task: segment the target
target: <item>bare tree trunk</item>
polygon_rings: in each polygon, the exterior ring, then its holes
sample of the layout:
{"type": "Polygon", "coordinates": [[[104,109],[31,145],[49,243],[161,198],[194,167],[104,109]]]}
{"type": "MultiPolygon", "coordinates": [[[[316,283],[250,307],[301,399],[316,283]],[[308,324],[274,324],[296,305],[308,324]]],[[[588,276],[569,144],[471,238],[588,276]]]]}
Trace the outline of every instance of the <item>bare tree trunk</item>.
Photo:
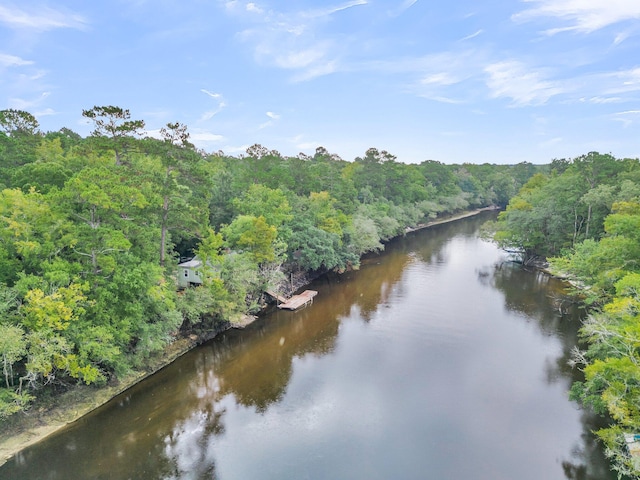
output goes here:
{"type": "Polygon", "coordinates": [[[572,245],[575,245],[577,236],[577,208],[574,207],[574,232],[572,241],[572,245]]]}
{"type": "Polygon", "coordinates": [[[6,355],[3,355],[3,372],[5,377],[5,381],[7,388],[11,387],[13,382],[10,383],[10,378],[12,378],[12,367],[10,363],[9,365],[6,355]]]}
{"type": "Polygon", "coordinates": [[[584,223],[584,218],[581,218],[579,222],[578,218],[579,218],[577,210],[577,206],[575,207],[574,208],[574,232],[573,236],[572,245],[575,245],[577,240],[578,235],[584,223]]]}
{"type": "Polygon", "coordinates": [[[169,199],[168,195],[165,195],[163,201],[163,209],[161,231],[160,258],[160,266],[165,267],[166,249],[166,245],[167,227],[169,207],[169,199]]]}

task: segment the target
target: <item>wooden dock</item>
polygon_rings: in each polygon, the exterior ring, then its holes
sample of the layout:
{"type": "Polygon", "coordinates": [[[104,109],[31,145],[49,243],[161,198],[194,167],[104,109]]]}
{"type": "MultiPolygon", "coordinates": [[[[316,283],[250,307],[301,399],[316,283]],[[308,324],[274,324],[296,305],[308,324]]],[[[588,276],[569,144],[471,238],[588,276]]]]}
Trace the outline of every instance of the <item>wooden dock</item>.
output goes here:
{"type": "Polygon", "coordinates": [[[282,309],[295,310],[301,307],[313,302],[313,298],[319,293],[316,291],[311,290],[307,290],[302,293],[298,295],[295,295],[289,299],[285,302],[278,304],[278,308],[282,309]]]}
{"type": "Polygon", "coordinates": [[[264,292],[266,293],[273,298],[278,302],[282,303],[286,303],[288,300],[287,298],[282,296],[275,292],[267,290],[267,291],[264,292]]]}

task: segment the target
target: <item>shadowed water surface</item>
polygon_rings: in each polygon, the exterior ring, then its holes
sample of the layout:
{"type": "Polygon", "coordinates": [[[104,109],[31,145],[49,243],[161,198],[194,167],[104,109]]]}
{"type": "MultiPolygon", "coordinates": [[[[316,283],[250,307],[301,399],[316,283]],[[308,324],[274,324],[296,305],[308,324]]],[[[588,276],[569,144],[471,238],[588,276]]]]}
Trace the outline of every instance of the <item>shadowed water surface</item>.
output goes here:
{"type": "Polygon", "coordinates": [[[565,295],[562,284],[543,275],[524,271],[509,262],[495,246],[477,238],[477,229],[489,217],[485,215],[418,232],[392,243],[382,255],[367,258],[360,271],[325,278],[310,287],[320,292],[313,305],[297,312],[276,311],[242,331],[230,331],[179,359],[175,363],[58,434],[22,452],[0,469],[2,479],[372,479],[454,479],[497,480],[614,479],[590,431],[598,427],[597,419],[568,400],[567,391],[576,374],[566,365],[570,349],[575,345],[580,312],[565,295]]]}

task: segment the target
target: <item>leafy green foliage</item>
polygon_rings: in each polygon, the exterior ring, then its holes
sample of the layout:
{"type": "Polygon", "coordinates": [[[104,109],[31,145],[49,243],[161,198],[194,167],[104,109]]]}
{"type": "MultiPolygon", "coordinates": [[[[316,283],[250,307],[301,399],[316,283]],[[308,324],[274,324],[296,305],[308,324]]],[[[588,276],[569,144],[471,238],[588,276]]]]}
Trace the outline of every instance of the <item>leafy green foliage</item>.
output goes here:
{"type": "Polygon", "coordinates": [[[33,115],[28,112],[14,109],[9,109],[7,110],[0,110],[0,128],[6,133],[10,135],[25,134],[32,134],[37,133],[39,126],[37,119],[33,115]]]}
{"type": "Polygon", "coordinates": [[[549,256],[557,255],[587,239],[599,239],[605,230],[604,219],[610,214],[614,202],[620,197],[629,196],[629,184],[625,184],[625,192],[620,188],[621,182],[616,182],[616,175],[626,176],[630,166],[608,155],[601,155],[593,152],[567,163],[561,174],[544,175],[540,174],[533,176],[510,202],[505,211],[501,214],[496,240],[505,247],[520,250],[525,261],[536,255],[549,256]]]}
{"type": "Polygon", "coordinates": [[[35,397],[27,392],[17,392],[11,389],[0,388],[0,420],[8,417],[16,413],[26,410],[29,404],[35,397]]]}
{"type": "Polygon", "coordinates": [[[95,127],[92,135],[101,140],[105,137],[109,138],[109,142],[100,141],[98,144],[110,148],[115,152],[117,164],[121,164],[124,157],[132,144],[132,137],[140,134],[145,125],[144,120],[131,120],[130,110],[114,106],[94,106],[93,108],[82,111],[82,115],[93,122],[95,127]]]}
{"type": "Polygon", "coordinates": [[[336,268],[341,269],[345,266],[341,261],[340,254],[340,238],[334,233],[328,232],[309,223],[300,223],[296,225],[289,241],[289,248],[292,253],[290,254],[293,260],[300,269],[315,271],[323,268],[328,270],[336,268]]]}
{"type": "Polygon", "coordinates": [[[24,332],[19,326],[6,324],[0,324],[0,355],[2,362],[5,385],[8,389],[14,386],[15,382],[13,368],[14,365],[25,356],[27,352],[26,343],[24,332]]]}
{"type": "Polygon", "coordinates": [[[274,243],[276,239],[277,231],[276,227],[269,225],[263,216],[257,217],[249,215],[242,215],[237,217],[231,224],[223,229],[223,234],[230,248],[249,253],[254,262],[258,264],[275,260],[275,252],[274,243]]]}
{"type": "Polygon", "coordinates": [[[237,211],[241,215],[251,215],[255,217],[262,216],[268,224],[275,227],[279,227],[293,218],[291,207],[285,194],[279,189],[271,189],[263,185],[258,184],[254,184],[240,197],[234,199],[232,203],[237,211]]]}
{"type": "MultiPolygon", "coordinates": [[[[132,119],[128,110],[115,106],[96,106],[81,112],[95,127],[87,139],[67,129],[42,134],[35,118],[26,111],[0,110],[0,357],[3,363],[3,386],[0,390],[0,417],[25,409],[34,396],[54,385],[58,388],[78,383],[101,384],[132,369],[143,368],[147,359],[184,331],[205,335],[247,313],[259,312],[265,290],[286,291],[285,273],[301,270],[319,273],[357,268],[361,255],[380,250],[387,241],[442,214],[504,202],[539,169],[531,165],[502,166],[446,165],[429,160],[419,165],[402,165],[391,153],[373,148],[351,163],[319,146],[314,155],[289,157],[255,144],[239,157],[201,152],[191,144],[186,125],[170,122],[160,130],[161,139],[141,138],[145,121],[132,119]],[[203,285],[177,292],[175,276],[179,260],[196,256],[202,261],[199,273],[203,285]]],[[[633,170],[628,164],[620,191],[613,185],[577,199],[585,209],[591,206],[590,230],[595,236],[612,201],[635,201],[639,194],[633,170]]],[[[589,156],[582,162],[591,169],[585,181],[601,178],[612,169],[598,169],[589,156]]],[[[622,234],[633,226],[612,220],[611,229],[622,234]]]]}

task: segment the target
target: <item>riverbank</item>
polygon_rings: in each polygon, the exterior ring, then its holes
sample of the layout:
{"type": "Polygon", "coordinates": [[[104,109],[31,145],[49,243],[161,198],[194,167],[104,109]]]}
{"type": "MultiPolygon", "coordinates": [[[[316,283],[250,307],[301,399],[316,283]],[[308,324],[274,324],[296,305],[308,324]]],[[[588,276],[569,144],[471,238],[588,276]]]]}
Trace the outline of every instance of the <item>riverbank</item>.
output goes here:
{"type": "Polygon", "coordinates": [[[405,229],[405,233],[409,233],[431,227],[436,225],[443,224],[462,219],[477,215],[483,212],[488,211],[496,211],[500,208],[496,206],[490,206],[470,211],[468,211],[460,214],[454,215],[440,219],[434,220],[425,224],[420,224],[413,228],[408,227],[405,229]]]}
{"type": "MultiPolygon", "coordinates": [[[[185,337],[169,344],[162,354],[156,356],[146,370],[119,380],[117,384],[98,389],[93,387],[81,386],[76,387],[58,397],[55,406],[47,409],[34,407],[26,413],[2,426],[0,445],[0,466],[23,449],[38,442],[48,436],[56,432],[109,401],[132,386],[153,374],[202,342],[202,338],[195,336],[185,337]]],[[[484,211],[494,209],[490,207],[467,212],[436,220],[409,230],[414,231],[445,223],[451,222],[476,215],[484,211]]],[[[247,319],[243,324],[248,324],[251,319],[247,319]]]]}
{"type": "Polygon", "coordinates": [[[79,385],[62,394],[56,398],[54,405],[49,408],[40,407],[36,406],[18,417],[9,419],[3,427],[0,443],[0,466],[21,450],[40,441],[109,401],[132,386],[153,374],[196,346],[199,342],[198,337],[191,336],[177,340],[167,346],[162,353],[153,358],[145,371],[137,372],[118,380],[116,384],[98,388],[83,385],[79,385]]]}

